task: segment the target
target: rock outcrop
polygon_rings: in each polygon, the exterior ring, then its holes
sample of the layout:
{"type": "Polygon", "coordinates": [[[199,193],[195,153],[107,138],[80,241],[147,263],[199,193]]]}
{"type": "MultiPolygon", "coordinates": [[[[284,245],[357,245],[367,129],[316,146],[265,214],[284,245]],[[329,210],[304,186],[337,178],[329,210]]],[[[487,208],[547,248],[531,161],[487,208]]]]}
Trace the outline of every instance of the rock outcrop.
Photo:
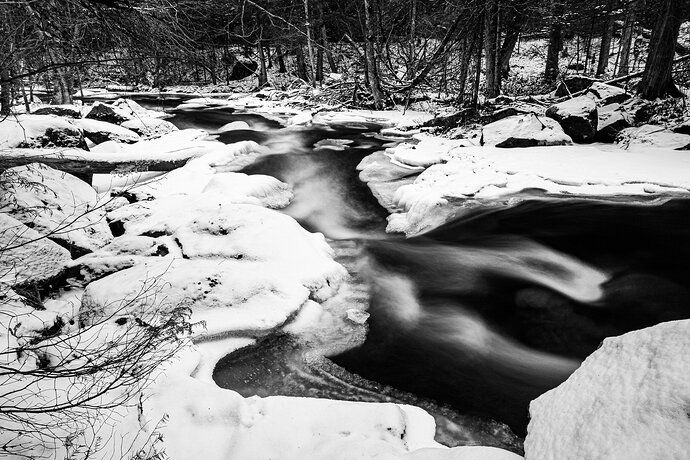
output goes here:
{"type": "Polygon", "coordinates": [[[538,116],[534,114],[527,114],[507,117],[482,127],[482,136],[481,141],[482,145],[491,145],[508,148],[572,144],[572,139],[564,131],[558,123],[550,118],[538,116]]]}
{"type": "Polygon", "coordinates": [[[570,136],[572,140],[578,143],[587,143],[593,141],[597,131],[598,121],[598,114],[596,102],[591,98],[587,96],[580,96],[552,106],[547,109],[546,115],[557,121],[562,127],[564,132],[570,136]]]}

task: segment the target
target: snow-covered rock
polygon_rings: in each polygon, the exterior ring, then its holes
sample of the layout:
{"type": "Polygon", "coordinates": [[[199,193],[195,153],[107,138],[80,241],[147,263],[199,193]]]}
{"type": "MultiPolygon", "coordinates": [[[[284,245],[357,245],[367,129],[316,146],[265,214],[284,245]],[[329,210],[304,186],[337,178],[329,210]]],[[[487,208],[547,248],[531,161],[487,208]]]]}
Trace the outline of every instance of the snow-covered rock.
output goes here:
{"type": "Polygon", "coordinates": [[[681,149],[690,145],[690,135],[671,131],[662,126],[646,124],[635,128],[628,128],[621,131],[617,138],[617,142],[621,147],[629,150],[642,149],[646,149],[650,147],[677,149],[681,149]]]}
{"type": "Polygon", "coordinates": [[[36,115],[54,115],[63,117],[76,118],[81,118],[81,111],[80,107],[74,105],[68,104],[62,105],[48,105],[37,108],[32,113],[36,115]]]}
{"type": "Polygon", "coordinates": [[[597,81],[592,78],[581,75],[574,75],[564,79],[558,83],[557,87],[554,93],[555,97],[562,97],[569,96],[574,93],[585,90],[597,81]]]}
{"type": "Polygon", "coordinates": [[[38,232],[68,248],[77,254],[96,250],[111,241],[112,235],[104,218],[105,212],[95,190],[85,182],[70,174],[62,172],[40,164],[33,164],[8,169],[5,173],[14,179],[5,184],[0,197],[0,211],[9,214],[38,232]]]}
{"type": "Polygon", "coordinates": [[[589,87],[588,93],[590,93],[597,99],[601,105],[605,105],[622,102],[633,97],[622,88],[597,81],[589,87]]]}
{"type": "Polygon", "coordinates": [[[130,130],[144,137],[157,137],[178,130],[176,126],[169,121],[158,118],[141,116],[121,123],[121,126],[130,130]]]}
{"type": "Polygon", "coordinates": [[[573,141],[580,143],[592,142],[597,131],[598,117],[597,106],[594,100],[590,97],[585,95],[573,98],[549,107],[546,112],[546,116],[550,117],[559,122],[565,133],[569,135],[573,141]]]}
{"type": "Polygon", "coordinates": [[[97,120],[115,124],[119,124],[134,118],[130,110],[122,110],[122,108],[100,102],[95,102],[84,118],[97,120]]]}
{"type": "Polygon", "coordinates": [[[137,235],[170,234],[178,243],[185,258],[220,258],[269,263],[279,268],[279,272],[296,279],[311,292],[312,297],[318,301],[333,295],[346,275],[344,268],[332,260],[332,251],[322,234],[312,234],[306,231],[291,217],[259,206],[240,204],[230,204],[221,197],[201,194],[189,196],[174,196],[136,203],[118,209],[108,214],[109,219],[123,226],[125,232],[137,235]]]}
{"type": "Polygon", "coordinates": [[[0,285],[16,286],[37,285],[42,286],[58,276],[63,272],[70,261],[70,255],[68,251],[7,214],[0,213],[0,285]]]}
{"type": "Polygon", "coordinates": [[[690,319],[664,323],[617,337],[609,338],[562,384],[530,403],[530,420],[525,446],[526,458],[545,459],[687,459],[690,434],[690,420],[687,413],[690,395],[690,319]]]}
{"type": "Polygon", "coordinates": [[[620,104],[614,103],[600,108],[598,112],[599,119],[598,122],[598,130],[594,140],[602,142],[614,142],[621,131],[632,126],[632,116],[622,109],[620,104]]]}
{"type": "Polygon", "coordinates": [[[192,322],[205,321],[205,334],[236,333],[263,334],[281,325],[299,310],[309,297],[309,290],[296,281],[291,275],[270,264],[226,258],[178,259],[163,258],[148,260],[90,283],[85,289],[80,310],[80,322],[88,325],[106,318],[129,317],[133,316],[146,321],[162,312],[181,307],[192,308],[192,322]]]}
{"type": "Polygon", "coordinates": [[[563,130],[559,124],[551,118],[541,117],[531,114],[519,115],[507,117],[486,125],[482,129],[481,145],[493,145],[499,147],[524,147],[572,144],[572,139],[563,130]]]}
{"type": "Polygon", "coordinates": [[[4,118],[0,122],[0,148],[10,148],[73,147],[82,148],[86,147],[83,134],[80,129],[65,119],[57,116],[47,115],[33,115],[24,114],[4,118]]]}
{"type": "Polygon", "coordinates": [[[84,118],[72,120],[72,123],[83,131],[86,137],[87,137],[96,144],[99,144],[108,141],[112,141],[126,143],[133,143],[140,140],[140,136],[133,131],[121,126],[107,122],[94,119],[84,118]]]}

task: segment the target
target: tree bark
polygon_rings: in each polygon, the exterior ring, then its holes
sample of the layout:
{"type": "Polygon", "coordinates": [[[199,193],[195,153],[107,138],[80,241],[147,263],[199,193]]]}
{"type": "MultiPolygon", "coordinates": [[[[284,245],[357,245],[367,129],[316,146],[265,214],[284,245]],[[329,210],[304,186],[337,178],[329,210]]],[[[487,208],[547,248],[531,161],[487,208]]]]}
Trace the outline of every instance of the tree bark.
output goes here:
{"type": "Polygon", "coordinates": [[[10,73],[7,67],[3,66],[0,70],[0,115],[5,116],[11,114],[11,90],[10,73]]]}
{"type": "Polygon", "coordinates": [[[315,88],[316,85],[316,70],[314,56],[313,43],[312,39],[311,24],[309,18],[309,0],[303,0],[304,6],[305,20],[306,36],[308,53],[309,57],[310,71],[310,75],[312,83],[315,88]]]}
{"type": "Polygon", "coordinates": [[[603,24],[600,49],[596,74],[596,76],[600,76],[606,73],[608,68],[610,53],[611,42],[613,31],[614,22],[613,19],[614,0],[609,0],[607,9],[606,18],[603,24]]]}
{"type": "Polygon", "coordinates": [[[619,65],[617,75],[618,77],[627,75],[629,72],[629,60],[632,41],[632,38],[634,34],[636,19],[636,5],[634,1],[628,5],[628,10],[626,14],[621,40],[619,65]]]}
{"type": "Polygon", "coordinates": [[[507,22],[505,29],[506,29],[505,37],[499,53],[499,66],[502,79],[503,78],[507,78],[510,70],[510,60],[518,40],[522,27],[522,23],[524,20],[524,16],[518,12],[512,15],[507,22]]]}
{"type": "Polygon", "coordinates": [[[260,37],[257,42],[257,46],[259,61],[259,65],[258,86],[262,87],[268,84],[267,72],[265,54],[263,49],[262,40],[260,37]]]}
{"type": "Polygon", "coordinates": [[[296,56],[296,64],[298,77],[304,81],[308,81],[309,79],[307,72],[302,46],[300,43],[297,47],[296,56]]]}
{"type": "Polygon", "coordinates": [[[552,0],[552,15],[549,36],[549,40],[544,78],[547,83],[554,83],[559,73],[559,56],[562,46],[562,28],[561,17],[563,13],[563,5],[557,0],[552,0]]]}
{"type": "Polygon", "coordinates": [[[278,72],[281,73],[286,73],[286,67],[285,65],[283,53],[281,45],[276,45],[276,57],[278,65],[278,72]]]}
{"type": "Polygon", "coordinates": [[[364,0],[365,26],[365,53],[368,82],[376,108],[383,108],[383,93],[381,89],[380,81],[374,47],[374,36],[373,25],[371,15],[370,0],[364,0]]]}
{"type": "Polygon", "coordinates": [[[650,41],[649,51],[643,76],[638,88],[639,94],[644,98],[650,100],[669,95],[677,97],[682,95],[673,82],[672,73],[672,67],[675,51],[675,45],[678,38],[679,30],[682,20],[682,12],[684,0],[658,0],[658,17],[655,23],[650,41]]]}
{"type": "Polygon", "coordinates": [[[488,98],[493,98],[499,95],[500,91],[500,73],[497,67],[498,59],[498,46],[497,42],[498,26],[498,9],[497,0],[489,0],[486,5],[486,9],[484,17],[484,42],[485,64],[485,96],[488,98]]]}

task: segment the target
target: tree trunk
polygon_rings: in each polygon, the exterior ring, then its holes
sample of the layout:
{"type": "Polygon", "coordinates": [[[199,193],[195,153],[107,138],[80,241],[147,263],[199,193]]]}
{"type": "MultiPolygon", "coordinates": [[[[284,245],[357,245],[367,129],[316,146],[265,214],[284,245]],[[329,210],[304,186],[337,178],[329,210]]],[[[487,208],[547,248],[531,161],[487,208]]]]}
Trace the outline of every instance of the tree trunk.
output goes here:
{"type": "Polygon", "coordinates": [[[559,56],[562,46],[562,28],[561,17],[563,13],[563,7],[561,3],[556,0],[552,0],[552,15],[549,36],[549,40],[547,52],[546,67],[545,66],[544,78],[546,82],[551,83],[555,82],[559,74],[559,56]]]}
{"type": "Polygon", "coordinates": [[[626,14],[624,26],[621,39],[620,56],[619,66],[617,74],[618,77],[624,76],[629,73],[629,63],[630,53],[636,22],[636,10],[637,6],[635,0],[628,5],[628,10],[626,14]]]}
{"type": "Polygon", "coordinates": [[[278,72],[281,73],[286,73],[286,67],[285,65],[283,53],[281,45],[276,45],[276,52],[275,50],[278,67],[278,72]]]}
{"type": "Polygon", "coordinates": [[[257,46],[259,61],[259,66],[258,85],[260,88],[268,84],[268,83],[265,54],[264,52],[261,38],[259,38],[257,42],[257,46]]]}
{"type": "Polygon", "coordinates": [[[658,0],[658,17],[655,23],[649,45],[649,51],[643,76],[638,88],[638,92],[643,98],[651,100],[669,95],[677,97],[682,95],[673,82],[672,73],[672,62],[674,58],[676,44],[682,19],[683,0],[658,0]]]}
{"type": "Polygon", "coordinates": [[[307,72],[302,45],[298,45],[296,53],[296,64],[298,77],[306,82],[309,78],[307,72]]]}
{"type": "Polygon", "coordinates": [[[7,67],[3,66],[0,70],[0,115],[6,116],[10,114],[11,110],[11,90],[10,73],[7,67]]]}
{"type": "Polygon", "coordinates": [[[608,5],[606,18],[603,24],[600,49],[596,74],[596,76],[600,76],[606,73],[608,68],[610,53],[611,42],[613,31],[614,22],[613,19],[614,0],[609,0],[608,5]]]}
{"type": "Polygon", "coordinates": [[[311,29],[312,29],[309,18],[309,0],[303,0],[304,6],[305,20],[306,36],[308,53],[309,57],[310,71],[310,75],[312,84],[315,88],[316,84],[316,71],[313,46],[311,29]]]}
{"type": "Polygon", "coordinates": [[[479,90],[481,74],[482,51],[483,33],[484,28],[482,27],[483,18],[480,18],[476,42],[477,44],[476,48],[475,67],[474,83],[473,88],[472,100],[472,104],[475,108],[478,104],[479,98],[479,90]]]}
{"type": "Polygon", "coordinates": [[[497,68],[498,58],[497,40],[498,26],[498,9],[497,0],[489,0],[487,4],[484,19],[484,27],[485,79],[485,94],[486,98],[493,98],[499,95],[500,91],[500,73],[497,68]]]}
{"type": "Polygon", "coordinates": [[[510,61],[521,31],[524,15],[516,13],[507,21],[505,37],[499,53],[499,64],[501,76],[503,78],[507,78],[510,70],[510,61]]]}
{"type": "Polygon", "coordinates": [[[374,104],[376,108],[383,108],[383,94],[381,89],[379,76],[374,47],[374,36],[370,5],[370,0],[364,0],[365,24],[365,53],[367,72],[367,77],[370,89],[374,100],[374,104]]]}

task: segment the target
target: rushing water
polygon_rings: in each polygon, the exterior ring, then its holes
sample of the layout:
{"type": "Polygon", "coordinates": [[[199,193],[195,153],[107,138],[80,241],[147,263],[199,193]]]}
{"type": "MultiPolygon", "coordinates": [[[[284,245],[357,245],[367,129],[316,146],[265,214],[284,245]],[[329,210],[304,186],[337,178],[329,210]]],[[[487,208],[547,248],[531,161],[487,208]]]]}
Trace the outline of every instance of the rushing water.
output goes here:
{"type": "Polygon", "coordinates": [[[422,405],[435,416],[439,425],[438,439],[450,445],[475,443],[505,447],[520,452],[519,442],[500,423],[506,423],[517,435],[525,435],[529,401],[565,380],[604,338],[672,319],[690,318],[690,201],[684,199],[634,204],[601,200],[533,198],[513,206],[471,211],[426,234],[407,239],[383,233],[386,214],[357,176],[355,166],[367,155],[394,141],[377,135],[376,125],[347,125],[307,128],[284,128],[278,122],[255,115],[237,113],[227,109],[181,111],[171,120],[179,126],[214,130],[231,121],[245,121],[251,128],[219,134],[222,142],[254,140],[273,151],[242,170],[247,174],[269,174],[295,187],[295,201],[284,211],[312,231],[320,231],[334,241],[338,258],[355,275],[346,292],[325,306],[336,318],[351,306],[369,310],[368,327],[337,320],[305,340],[286,335],[262,342],[257,347],[233,353],[219,362],[213,376],[218,384],[246,394],[276,394],[329,397],[369,401],[396,401],[422,405]]]}

